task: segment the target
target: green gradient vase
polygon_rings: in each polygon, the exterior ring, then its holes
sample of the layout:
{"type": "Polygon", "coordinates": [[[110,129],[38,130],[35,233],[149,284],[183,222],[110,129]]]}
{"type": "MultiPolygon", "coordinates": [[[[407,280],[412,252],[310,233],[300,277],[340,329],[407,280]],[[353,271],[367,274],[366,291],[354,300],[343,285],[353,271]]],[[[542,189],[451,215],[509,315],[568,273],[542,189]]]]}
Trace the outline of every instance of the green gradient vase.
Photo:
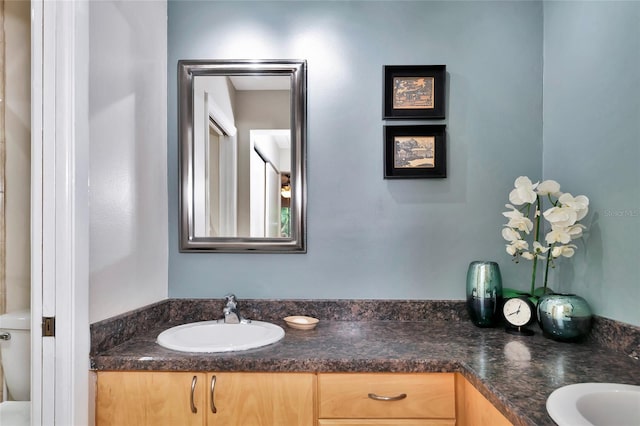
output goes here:
{"type": "Polygon", "coordinates": [[[500,321],[500,309],[502,302],[502,280],[499,266],[496,262],[486,261],[472,261],[469,266],[466,281],[466,304],[468,313],[472,322],[479,327],[493,327],[500,321]]]}
{"type": "Polygon", "coordinates": [[[589,334],[592,324],[592,312],[590,307],[585,299],[574,294],[546,294],[540,298],[537,309],[537,319],[544,336],[559,341],[578,341],[583,339],[589,334]]]}

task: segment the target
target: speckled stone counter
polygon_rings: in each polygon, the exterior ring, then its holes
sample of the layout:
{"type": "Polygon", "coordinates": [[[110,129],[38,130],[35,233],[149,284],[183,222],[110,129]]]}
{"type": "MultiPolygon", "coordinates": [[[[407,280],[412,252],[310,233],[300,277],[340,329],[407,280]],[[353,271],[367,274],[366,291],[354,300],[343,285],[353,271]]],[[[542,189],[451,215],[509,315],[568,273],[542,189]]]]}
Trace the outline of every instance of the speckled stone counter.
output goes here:
{"type": "Polygon", "coordinates": [[[640,362],[627,354],[604,346],[593,339],[582,343],[561,343],[544,338],[538,329],[533,337],[514,336],[506,333],[500,328],[479,329],[465,319],[464,304],[457,302],[415,302],[359,303],[317,302],[254,302],[266,309],[261,311],[248,302],[240,307],[245,316],[279,323],[286,331],[284,339],[272,345],[257,349],[233,353],[213,354],[182,353],[160,347],[154,340],[160,332],[176,324],[198,320],[217,319],[222,305],[217,301],[173,301],[155,305],[109,322],[92,326],[93,350],[91,360],[92,368],[99,370],[325,372],[460,372],[515,425],[554,425],[545,408],[546,399],[552,391],[564,385],[581,382],[613,382],[640,385],[640,362]],[[292,330],[280,319],[291,314],[314,314],[322,320],[316,329],[310,331],[292,330]],[[403,320],[389,319],[400,316],[403,320]]]}

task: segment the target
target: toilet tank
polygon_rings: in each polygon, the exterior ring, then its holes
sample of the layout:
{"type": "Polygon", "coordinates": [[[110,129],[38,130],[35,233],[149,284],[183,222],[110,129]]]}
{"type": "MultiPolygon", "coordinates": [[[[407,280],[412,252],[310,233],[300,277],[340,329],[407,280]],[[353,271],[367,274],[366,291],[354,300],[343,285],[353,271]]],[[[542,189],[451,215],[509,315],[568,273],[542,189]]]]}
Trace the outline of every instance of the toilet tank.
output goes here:
{"type": "Polygon", "coordinates": [[[30,398],[30,372],[31,348],[30,334],[31,318],[29,310],[22,310],[0,315],[0,333],[10,333],[10,340],[0,340],[0,352],[5,381],[8,391],[10,400],[23,401],[28,401],[30,398]]]}

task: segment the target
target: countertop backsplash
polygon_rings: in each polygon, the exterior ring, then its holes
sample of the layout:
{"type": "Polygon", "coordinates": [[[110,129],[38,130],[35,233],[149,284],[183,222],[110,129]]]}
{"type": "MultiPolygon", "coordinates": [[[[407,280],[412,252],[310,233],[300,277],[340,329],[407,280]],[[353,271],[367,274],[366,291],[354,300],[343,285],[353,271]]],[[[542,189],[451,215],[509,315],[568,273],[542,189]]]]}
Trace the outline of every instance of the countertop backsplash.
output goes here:
{"type": "Polygon", "coordinates": [[[604,317],[594,316],[593,327],[588,339],[605,347],[614,351],[623,353],[636,360],[640,359],[640,327],[635,326],[612,320],[604,317]]]}

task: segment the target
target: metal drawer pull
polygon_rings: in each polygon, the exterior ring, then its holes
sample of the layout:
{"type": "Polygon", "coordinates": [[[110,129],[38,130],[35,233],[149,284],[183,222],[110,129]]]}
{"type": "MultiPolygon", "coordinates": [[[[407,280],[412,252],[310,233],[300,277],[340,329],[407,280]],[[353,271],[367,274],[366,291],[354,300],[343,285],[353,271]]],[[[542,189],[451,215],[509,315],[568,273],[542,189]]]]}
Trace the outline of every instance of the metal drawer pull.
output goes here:
{"type": "Polygon", "coordinates": [[[194,395],[197,382],[197,376],[193,376],[191,387],[190,401],[191,411],[193,414],[197,413],[197,407],[195,406],[194,399],[194,395]]]}
{"type": "Polygon", "coordinates": [[[407,397],[407,394],[403,393],[396,396],[380,396],[373,393],[369,393],[368,396],[371,399],[379,401],[396,401],[404,399],[407,397]]]}
{"type": "Polygon", "coordinates": [[[210,396],[210,404],[211,412],[215,414],[216,412],[217,414],[217,408],[215,407],[214,398],[214,392],[216,380],[216,376],[214,374],[211,379],[210,396]]]}

